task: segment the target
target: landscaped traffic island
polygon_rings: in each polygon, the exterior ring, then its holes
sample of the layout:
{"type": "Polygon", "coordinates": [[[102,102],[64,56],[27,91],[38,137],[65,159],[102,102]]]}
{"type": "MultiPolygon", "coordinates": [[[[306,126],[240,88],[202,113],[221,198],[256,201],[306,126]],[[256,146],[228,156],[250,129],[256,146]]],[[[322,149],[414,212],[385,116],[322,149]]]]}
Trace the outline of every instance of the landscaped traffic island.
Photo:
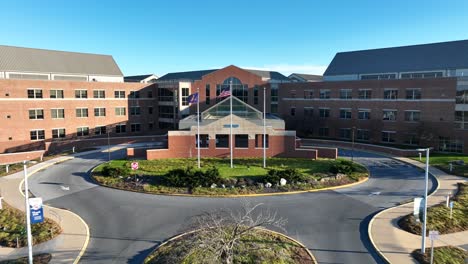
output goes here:
{"type": "MultiPolygon", "coordinates": [[[[468,155],[457,154],[435,153],[431,153],[430,156],[429,163],[430,165],[438,168],[447,173],[455,175],[460,176],[468,177],[468,155]],[[452,169],[450,172],[450,165],[451,164],[452,169]]],[[[412,157],[412,159],[423,162],[426,160],[423,154],[420,161],[418,157],[412,157]]]]}
{"type": "MultiPolygon", "coordinates": [[[[468,253],[462,249],[454,247],[448,246],[443,247],[434,247],[434,264],[465,264],[468,257],[468,253]]],[[[431,252],[431,248],[426,248],[426,253],[423,255],[419,249],[412,252],[413,257],[421,264],[430,264],[431,252]]]]}
{"type": "Polygon", "coordinates": [[[305,191],[353,183],[368,177],[368,171],[362,166],[347,160],[341,159],[334,160],[326,159],[311,160],[307,159],[279,158],[269,158],[267,162],[267,169],[263,168],[262,158],[252,158],[234,159],[234,168],[230,168],[230,160],[221,158],[207,158],[201,160],[201,169],[196,168],[197,159],[177,159],[145,160],[137,161],[140,167],[136,170],[131,170],[131,160],[117,160],[102,164],[93,170],[93,178],[100,184],[111,187],[128,190],[160,194],[176,194],[209,195],[221,196],[226,195],[263,194],[297,191],[305,191]]]}
{"type": "Polygon", "coordinates": [[[143,263],[148,264],[179,263],[191,263],[195,264],[210,263],[273,263],[296,264],[313,264],[315,263],[310,253],[301,245],[283,235],[277,233],[273,233],[265,229],[256,229],[247,235],[242,237],[240,242],[232,250],[232,259],[228,262],[221,257],[219,258],[215,257],[216,250],[209,248],[199,241],[206,241],[206,238],[201,238],[201,234],[196,232],[187,234],[169,241],[158,248],[147,257],[143,263]]]}

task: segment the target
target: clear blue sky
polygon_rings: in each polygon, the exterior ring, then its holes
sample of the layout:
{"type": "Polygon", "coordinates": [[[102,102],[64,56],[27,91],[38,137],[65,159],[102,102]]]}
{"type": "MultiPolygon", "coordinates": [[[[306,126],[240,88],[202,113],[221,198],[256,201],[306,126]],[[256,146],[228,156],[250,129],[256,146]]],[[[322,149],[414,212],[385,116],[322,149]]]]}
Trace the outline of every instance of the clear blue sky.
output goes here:
{"type": "Polygon", "coordinates": [[[243,67],[267,68],[284,72],[322,73],[336,52],[454,40],[468,39],[468,1],[398,0],[387,1],[307,0],[274,1],[240,0],[206,0],[125,1],[91,0],[70,1],[56,0],[28,0],[3,1],[0,7],[0,19],[1,25],[0,44],[18,46],[113,55],[125,75],[152,73],[160,75],[168,72],[217,68],[232,64],[243,67]]]}

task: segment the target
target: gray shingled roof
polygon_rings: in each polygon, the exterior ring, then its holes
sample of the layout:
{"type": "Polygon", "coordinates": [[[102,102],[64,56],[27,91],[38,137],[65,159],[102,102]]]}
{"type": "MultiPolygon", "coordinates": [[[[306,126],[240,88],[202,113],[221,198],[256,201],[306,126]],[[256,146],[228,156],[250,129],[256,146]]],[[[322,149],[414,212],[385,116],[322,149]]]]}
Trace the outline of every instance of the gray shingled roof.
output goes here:
{"type": "Polygon", "coordinates": [[[219,70],[217,69],[213,69],[211,70],[189,71],[187,72],[179,72],[169,73],[159,78],[158,81],[181,80],[192,80],[190,81],[197,80],[201,80],[203,76],[210,73],[219,70]]]}
{"type": "Polygon", "coordinates": [[[7,46],[0,45],[0,71],[35,72],[73,74],[85,74],[89,75],[94,74],[99,75],[124,76],[111,55],[104,55],[61,51],[7,46]]]}
{"type": "Polygon", "coordinates": [[[289,81],[291,80],[279,72],[273,71],[254,70],[248,69],[243,69],[251,73],[259,76],[263,78],[268,78],[274,80],[289,81]]]}
{"type": "Polygon", "coordinates": [[[125,82],[138,82],[143,80],[153,75],[154,74],[148,74],[144,75],[140,75],[130,76],[125,76],[124,79],[125,82]]]}
{"type": "MultiPolygon", "coordinates": [[[[292,78],[298,77],[302,79],[301,81],[321,81],[323,80],[323,76],[319,75],[305,74],[297,73],[293,73],[287,77],[290,79],[294,79],[292,78]]],[[[295,78],[298,80],[300,79],[295,78]]]]}
{"type": "Polygon", "coordinates": [[[455,41],[398,47],[337,53],[325,72],[324,76],[335,75],[396,72],[415,71],[440,70],[447,69],[468,68],[468,40],[455,41]]]}

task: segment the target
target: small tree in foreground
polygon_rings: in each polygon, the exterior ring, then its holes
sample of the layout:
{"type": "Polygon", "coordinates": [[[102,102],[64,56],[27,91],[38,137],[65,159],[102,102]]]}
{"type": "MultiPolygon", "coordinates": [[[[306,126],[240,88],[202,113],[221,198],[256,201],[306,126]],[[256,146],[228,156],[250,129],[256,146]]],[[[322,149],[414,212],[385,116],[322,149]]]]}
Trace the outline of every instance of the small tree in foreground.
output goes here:
{"type": "MultiPolygon", "coordinates": [[[[193,223],[195,228],[198,229],[197,234],[197,243],[199,248],[207,253],[202,255],[215,259],[206,259],[206,262],[210,262],[230,264],[233,263],[234,253],[242,254],[242,252],[235,252],[235,249],[240,249],[239,245],[244,237],[251,235],[255,228],[273,227],[285,232],[284,227],[288,220],[277,216],[277,213],[270,210],[260,210],[261,203],[253,205],[249,202],[244,201],[240,210],[236,211],[231,210],[214,212],[206,212],[195,217],[193,223]]],[[[268,249],[263,247],[260,249],[268,249]]]]}

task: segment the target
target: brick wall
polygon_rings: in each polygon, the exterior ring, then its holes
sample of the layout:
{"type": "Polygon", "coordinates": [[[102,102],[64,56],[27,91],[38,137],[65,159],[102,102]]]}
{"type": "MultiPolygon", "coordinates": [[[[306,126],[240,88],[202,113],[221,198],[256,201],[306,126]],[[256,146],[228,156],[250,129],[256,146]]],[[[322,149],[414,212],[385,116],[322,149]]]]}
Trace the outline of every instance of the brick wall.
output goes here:
{"type": "Polygon", "coordinates": [[[32,151],[28,152],[21,152],[4,154],[0,154],[0,165],[4,165],[8,164],[17,163],[21,162],[25,160],[31,160],[38,159],[43,155],[45,151],[32,151]]]}

